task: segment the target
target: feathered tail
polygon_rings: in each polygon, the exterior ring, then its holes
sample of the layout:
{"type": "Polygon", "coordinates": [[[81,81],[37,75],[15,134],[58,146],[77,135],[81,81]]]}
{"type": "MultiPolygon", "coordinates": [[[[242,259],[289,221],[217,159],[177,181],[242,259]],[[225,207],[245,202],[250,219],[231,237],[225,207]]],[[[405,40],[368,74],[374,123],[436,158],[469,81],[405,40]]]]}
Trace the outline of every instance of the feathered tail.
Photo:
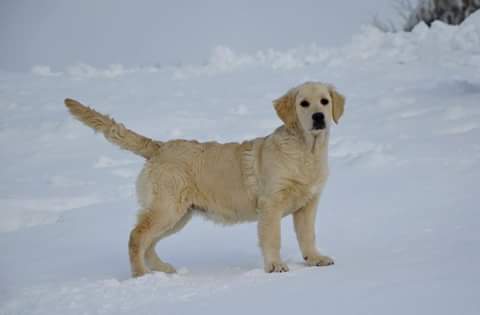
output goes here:
{"type": "Polygon", "coordinates": [[[119,146],[123,149],[130,151],[147,159],[153,156],[159,149],[161,145],[161,142],[157,142],[151,139],[138,134],[128,129],[122,124],[115,122],[115,120],[106,115],[102,114],[87,106],[83,105],[77,101],[68,98],[64,101],[66,106],[74,117],[88,126],[92,128],[97,132],[101,132],[108,141],[119,146]]]}

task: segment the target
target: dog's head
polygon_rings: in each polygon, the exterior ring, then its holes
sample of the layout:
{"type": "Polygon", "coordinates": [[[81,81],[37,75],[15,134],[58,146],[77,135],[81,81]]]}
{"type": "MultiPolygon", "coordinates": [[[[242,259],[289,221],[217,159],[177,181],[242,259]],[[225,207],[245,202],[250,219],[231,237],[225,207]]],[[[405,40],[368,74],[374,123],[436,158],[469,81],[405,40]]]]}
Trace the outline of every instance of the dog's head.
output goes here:
{"type": "Polygon", "coordinates": [[[332,120],[337,124],[344,111],[345,97],[335,90],[333,86],[315,82],[307,82],[290,90],[283,96],[273,102],[275,110],[287,128],[300,128],[304,131],[312,134],[317,135],[329,128],[332,120]]]}

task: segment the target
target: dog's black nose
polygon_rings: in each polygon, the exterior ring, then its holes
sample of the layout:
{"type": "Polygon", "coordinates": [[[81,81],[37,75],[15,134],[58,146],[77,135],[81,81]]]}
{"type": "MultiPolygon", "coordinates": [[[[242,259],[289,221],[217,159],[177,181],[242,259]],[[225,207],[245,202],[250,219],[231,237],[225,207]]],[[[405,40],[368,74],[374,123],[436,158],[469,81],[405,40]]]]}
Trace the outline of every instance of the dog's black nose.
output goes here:
{"type": "Polygon", "coordinates": [[[324,114],[321,112],[317,112],[312,115],[312,118],[314,122],[318,122],[319,123],[324,122],[325,118],[324,114]]]}
{"type": "Polygon", "coordinates": [[[325,121],[325,117],[323,113],[321,112],[317,112],[312,115],[313,123],[313,129],[316,130],[320,130],[325,129],[326,125],[325,121]]]}

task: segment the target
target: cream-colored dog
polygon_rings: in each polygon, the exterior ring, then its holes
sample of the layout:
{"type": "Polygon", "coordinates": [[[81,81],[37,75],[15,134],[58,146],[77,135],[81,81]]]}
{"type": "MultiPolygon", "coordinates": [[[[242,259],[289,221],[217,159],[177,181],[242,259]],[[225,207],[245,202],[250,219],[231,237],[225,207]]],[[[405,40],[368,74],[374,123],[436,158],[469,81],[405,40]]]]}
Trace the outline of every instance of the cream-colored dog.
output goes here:
{"type": "Polygon", "coordinates": [[[320,194],[328,176],[328,141],[331,122],[337,123],[343,113],[345,99],[332,86],[314,82],[307,82],[288,91],[285,95],[274,101],[274,107],[284,124],[268,136],[239,143],[220,144],[215,142],[200,143],[196,141],[176,140],[165,142],[154,141],[131,131],[107,116],[70,99],[65,100],[66,106],[76,118],[97,131],[102,132],[109,141],[146,158],[146,163],[137,180],[137,195],[141,207],[137,224],[130,234],[129,253],[133,276],[140,276],[150,271],[175,272],[173,267],[159,258],[154,250],[157,241],[180,230],[190,219],[193,213],[199,213],[212,220],[225,224],[231,224],[250,221],[258,221],[258,237],[264,260],[264,269],[268,272],[287,272],[289,267],[280,258],[281,229],[281,218],[292,213],[296,233],[301,251],[307,264],[314,266],[332,265],[334,260],[320,254],[315,245],[315,216],[320,194]]]}

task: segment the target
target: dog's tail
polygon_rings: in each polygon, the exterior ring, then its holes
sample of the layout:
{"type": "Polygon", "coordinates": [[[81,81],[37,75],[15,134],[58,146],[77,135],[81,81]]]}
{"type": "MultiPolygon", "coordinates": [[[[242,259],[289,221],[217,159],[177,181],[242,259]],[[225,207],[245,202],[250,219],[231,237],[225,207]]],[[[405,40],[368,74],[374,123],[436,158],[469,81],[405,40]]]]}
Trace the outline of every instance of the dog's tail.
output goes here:
{"type": "Polygon", "coordinates": [[[102,114],[87,106],[83,105],[77,101],[68,98],[64,101],[66,106],[74,117],[88,126],[92,128],[97,132],[101,132],[108,141],[119,146],[123,149],[128,150],[147,159],[153,156],[159,149],[161,145],[161,142],[156,142],[151,139],[138,134],[128,129],[122,124],[115,122],[115,120],[106,115],[102,114]]]}

